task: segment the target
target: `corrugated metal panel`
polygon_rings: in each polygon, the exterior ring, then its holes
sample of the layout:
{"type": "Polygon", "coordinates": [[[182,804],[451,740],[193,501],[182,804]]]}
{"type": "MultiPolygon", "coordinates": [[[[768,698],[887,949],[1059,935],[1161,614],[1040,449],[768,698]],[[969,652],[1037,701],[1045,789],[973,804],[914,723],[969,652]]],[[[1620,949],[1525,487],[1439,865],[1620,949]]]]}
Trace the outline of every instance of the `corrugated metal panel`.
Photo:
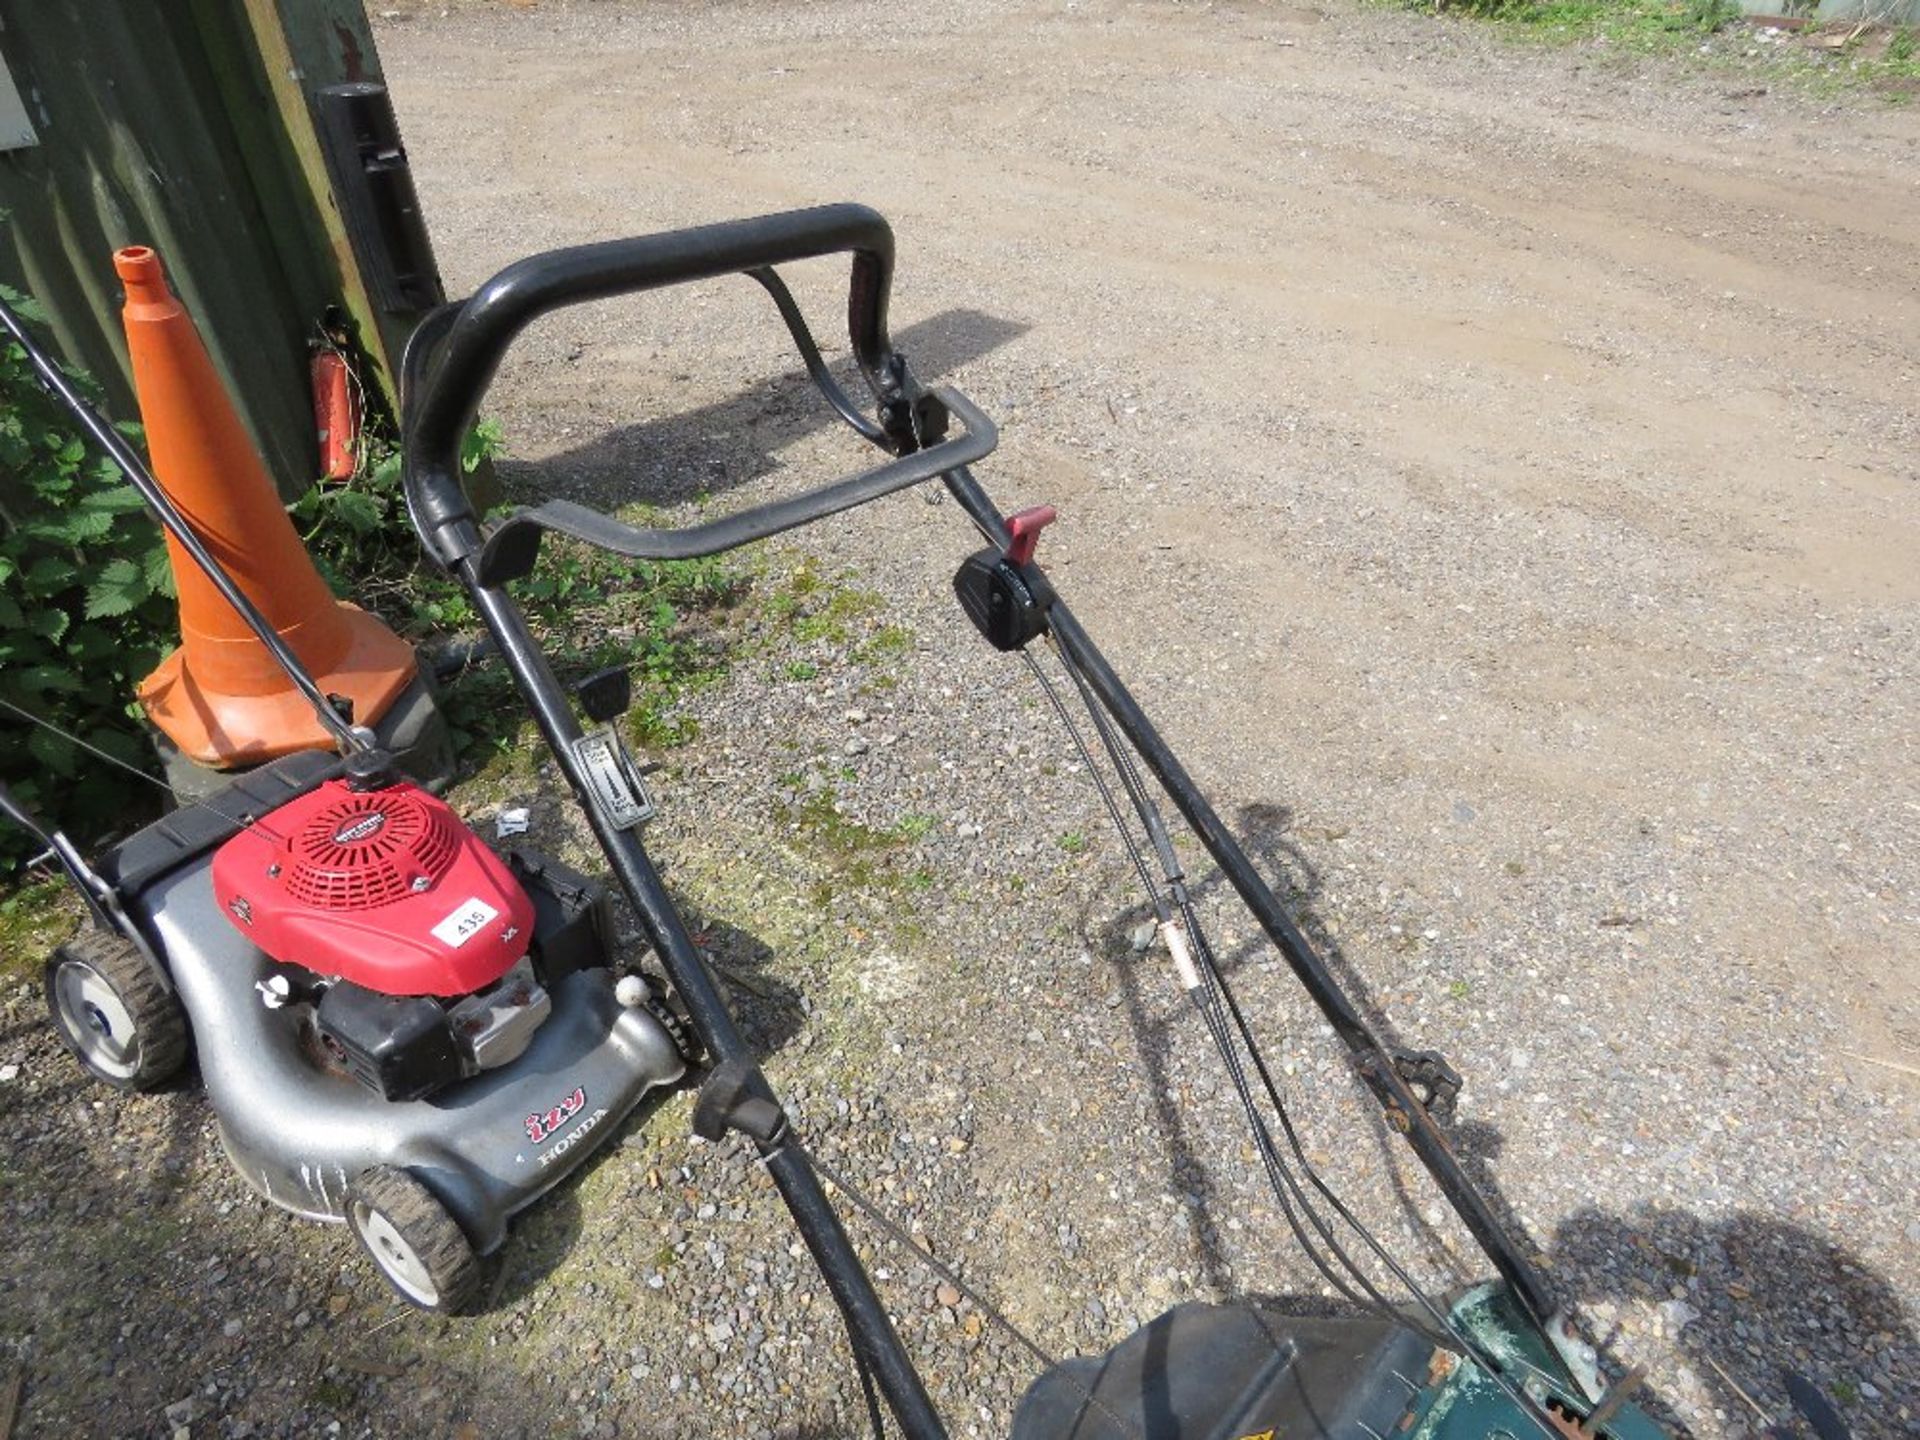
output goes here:
{"type": "Polygon", "coordinates": [[[323,179],[302,163],[300,145],[312,145],[302,88],[350,78],[378,79],[377,61],[358,0],[292,0],[303,33],[327,35],[328,46],[292,57],[274,0],[0,0],[0,47],[41,143],[0,155],[0,278],[32,293],[49,312],[61,351],[103,381],[118,416],[134,416],[110,256],[119,245],[144,242],[158,248],[284,493],[298,494],[316,471],[305,347],[318,316],[332,304],[365,319],[365,302],[323,179]],[[261,50],[272,50],[288,73],[269,78],[261,50]]]}

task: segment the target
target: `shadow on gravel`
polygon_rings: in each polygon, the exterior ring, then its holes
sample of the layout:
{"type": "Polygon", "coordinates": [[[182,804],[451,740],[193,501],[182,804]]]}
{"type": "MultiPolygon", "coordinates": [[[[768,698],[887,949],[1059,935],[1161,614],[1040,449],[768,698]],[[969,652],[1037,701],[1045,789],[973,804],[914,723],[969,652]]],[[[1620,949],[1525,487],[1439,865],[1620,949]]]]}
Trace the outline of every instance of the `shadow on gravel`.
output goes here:
{"type": "MultiPolygon", "coordinates": [[[[531,500],[557,495],[603,506],[640,502],[664,506],[734,489],[781,468],[776,453],[794,442],[842,423],[819,395],[802,367],[756,382],[723,401],[602,432],[587,443],[534,463],[500,460],[495,465],[510,495],[531,500]]],[[[1025,332],[1025,326],[970,309],[955,309],[916,323],[893,336],[897,351],[907,356],[917,377],[925,383],[996,349],[1025,332]]],[[[877,462],[878,453],[849,433],[845,470],[877,462]]],[[[838,379],[858,401],[868,398],[866,386],[847,366],[835,365],[838,379]]],[[[824,474],[811,479],[814,484],[833,478],[824,474]]]]}
{"type": "MultiPolygon", "coordinates": [[[[1713,1220],[1671,1207],[1649,1207],[1620,1216],[1585,1210],[1562,1225],[1553,1240],[1551,1281],[1567,1301],[1585,1304],[1642,1298],[1668,1307],[1661,1314],[1676,1359],[1694,1369],[1731,1434],[1739,1424],[1758,1434],[1773,1424],[1795,1434],[1820,1433],[1787,1393],[1789,1372],[1838,1405],[1855,1437],[1920,1434],[1920,1357],[1912,1321],[1891,1285],[1856,1257],[1811,1231],[1773,1217],[1744,1211],[1713,1220]]],[[[1280,805],[1250,805],[1238,812],[1236,831],[1311,943],[1370,1024],[1388,1045],[1407,1045],[1315,912],[1321,877],[1289,836],[1292,816],[1280,805]]],[[[1463,1117],[1447,1124],[1448,1134],[1468,1173],[1513,1236],[1528,1233],[1502,1191],[1495,1170],[1504,1141],[1498,1129],[1463,1117]]],[[[1399,1143],[1381,1127],[1374,1131],[1404,1210],[1462,1281],[1478,1278],[1462,1268],[1463,1259],[1439,1243],[1408,1186],[1399,1143]]],[[[1679,1434],[1686,1428],[1658,1393],[1643,1393],[1638,1402],[1679,1434]]],[[[1222,959],[1229,973],[1267,950],[1263,936],[1222,959]]],[[[1216,870],[1198,888],[1211,892],[1225,883],[1216,870]]],[[[1373,1099],[1356,1076],[1354,1083],[1370,1107],[1373,1099]]],[[[1616,1335],[1595,1337],[1604,1351],[1616,1335]]]]}
{"type": "MultiPolygon", "coordinates": [[[[1319,871],[1290,837],[1294,815],[1288,806],[1271,802],[1253,802],[1239,808],[1232,829],[1301,931],[1372,1029],[1390,1046],[1406,1045],[1388,1012],[1375,1001],[1369,985],[1351,963],[1316,909],[1324,887],[1319,871]]],[[[1225,959],[1228,968],[1236,968],[1252,956],[1274,953],[1264,935],[1244,943],[1225,959]]],[[[1227,891],[1225,878],[1217,869],[1210,869],[1195,885],[1196,896],[1227,891]]]]}
{"type": "MultiPolygon", "coordinates": [[[[1646,1206],[1619,1215],[1588,1209],[1565,1220],[1554,1237],[1555,1278],[1569,1300],[1610,1308],[1635,1299],[1658,1305],[1670,1357],[1664,1368],[1685,1367],[1696,1373],[1713,1409],[1724,1411],[1726,1433],[1765,1433],[1773,1425],[1792,1435],[1821,1435],[1808,1403],[1789,1394],[1789,1374],[1833,1404],[1856,1440],[1912,1435],[1920,1430],[1920,1351],[1912,1316],[1888,1281],[1850,1252],[1812,1231],[1751,1210],[1709,1219],[1675,1207],[1646,1206]]],[[[1616,1317],[1613,1330],[1592,1337],[1604,1354],[1621,1338],[1616,1317]]],[[[1668,1424],[1681,1428],[1656,1399],[1638,1401],[1668,1424]]]]}
{"type": "Polygon", "coordinates": [[[764,940],[733,925],[686,911],[694,938],[708,964],[724,986],[734,1019],[751,1047],[763,1058],[778,1052],[800,1033],[805,1019],[798,992],[773,972],[774,951],[764,940]]]}
{"type": "MultiPolygon", "coordinates": [[[[1721,1433],[1842,1439],[1815,1414],[1823,1399],[1835,1405],[1855,1440],[1920,1434],[1920,1350],[1911,1316],[1890,1283],[1855,1256],[1813,1232],[1773,1217],[1742,1210],[1720,1220],[1658,1205],[1622,1214],[1585,1210],[1563,1223],[1552,1241],[1550,1281],[1565,1301],[1600,1310],[1616,1328],[1592,1337],[1617,1375],[1627,1367],[1614,1354],[1622,1305],[1635,1300],[1657,1305],[1671,1354],[1655,1373],[1681,1366],[1695,1374],[1721,1433]]],[[[1321,877],[1289,835],[1293,818],[1284,806],[1255,804],[1238,812],[1235,832],[1327,966],[1385,1042],[1404,1044],[1315,911],[1321,877]]],[[[1145,914],[1136,907],[1109,921],[1102,932],[1103,952],[1118,974],[1143,1064],[1153,1079],[1157,1123],[1177,1184],[1210,1199],[1212,1192],[1167,1089],[1168,1028],[1143,1005],[1141,955],[1133,953],[1128,934],[1145,914]]],[[[1496,1128],[1464,1118],[1446,1127],[1459,1156],[1512,1235],[1526,1235],[1493,1174],[1504,1141],[1496,1128]]],[[[1483,1277],[1441,1243],[1407,1185],[1404,1153],[1383,1126],[1374,1129],[1389,1174],[1412,1225],[1432,1237],[1431,1251],[1465,1283],[1483,1277]]],[[[1690,1432],[1657,1384],[1634,1399],[1677,1437],[1690,1432]]],[[[1228,976],[1273,953],[1262,935],[1218,957],[1228,976]]],[[[1304,1314],[1341,1312],[1341,1306],[1317,1297],[1287,1296],[1276,1302],[1304,1314]]],[[[1197,901],[1215,899],[1226,883],[1217,870],[1190,879],[1197,901]]],[[[1209,1279],[1219,1277],[1218,1253],[1208,1251],[1209,1279]]],[[[1354,1082],[1371,1111],[1375,1102],[1356,1075],[1354,1082]]]]}
{"type": "Polygon", "coordinates": [[[177,1204],[202,1145],[202,1130],[210,1116],[194,1063],[174,1080],[139,1101],[142,1118],[140,1142],[131,1160],[87,1161],[94,1148],[105,1152],[115,1137],[106,1111],[96,1102],[107,1102],[113,1092],[89,1075],[55,1037],[52,1023],[37,1006],[26,1017],[0,1028],[0,1055],[32,1053],[37,1082],[30,1088],[13,1084],[0,1093],[0,1128],[16,1141],[56,1122],[86,1138],[85,1146],[61,1145],[53,1163],[72,1172],[62,1192],[62,1205],[79,1220],[112,1216],[127,1203],[129,1186],[135,1189],[143,1217],[157,1220],[177,1204]]]}
{"type": "Polygon", "coordinates": [[[1143,1071],[1148,1076],[1154,1129],[1167,1155],[1168,1168],[1175,1189],[1196,1199],[1193,1247],[1205,1284],[1217,1294],[1231,1293],[1232,1285],[1227,1262],[1210,1217],[1220,1212],[1218,1190],[1192,1139],[1184,1111],[1174,1093],[1169,1073],[1174,1042],[1168,1023],[1148,997],[1164,994],[1163,970],[1156,958],[1135,953],[1128,939],[1132,928],[1141,922],[1143,912],[1135,908],[1109,920],[1096,933],[1097,954],[1112,967],[1143,1071]],[[1142,965],[1150,957],[1156,963],[1142,965]]]}
{"type": "MultiPolygon", "coordinates": [[[[1290,836],[1294,819],[1288,806],[1257,801],[1240,808],[1231,827],[1300,930],[1369,1025],[1389,1047],[1419,1048],[1405,1043],[1315,909],[1322,885],[1320,873],[1290,836]]],[[[1101,931],[1102,952],[1116,970],[1143,1065],[1152,1081],[1156,1127],[1168,1152],[1170,1168],[1179,1187],[1210,1202],[1215,1192],[1186,1132],[1179,1105],[1167,1089],[1170,1044],[1165,1021],[1152,1019],[1142,999],[1139,954],[1134,952],[1128,938],[1147,913],[1135,907],[1110,920],[1101,931]]],[[[1491,1167],[1504,1143],[1497,1129],[1479,1122],[1455,1121],[1447,1127],[1457,1153],[1506,1226],[1517,1236],[1526,1233],[1496,1184],[1491,1167]]],[[[1428,1239],[1429,1253],[1463,1284],[1474,1278],[1425,1217],[1423,1205],[1408,1187],[1403,1162],[1408,1154],[1381,1124],[1368,1127],[1380,1149],[1385,1173],[1411,1225],[1428,1239]]],[[[1216,955],[1222,972],[1230,978],[1253,964],[1284,964],[1265,935],[1254,928],[1254,934],[1216,955]]],[[[1216,901],[1238,911],[1240,905],[1219,869],[1211,867],[1187,880],[1198,910],[1216,901]]],[[[1209,1281],[1225,1283],[1221,1262],[1202,1229],[1203,1261],[1209,1281]]],[[[1377,1115],[1379,1105],[1356,1071],[1349,1076],[1367,1115],[1377,1115]]],[[[1158,961],[1152,967],[1152,985],[1161,983],[1158,961]]]]}
{"type": "MultiPolygon", "coordinates": [[[[493,1259],[488,1292],[476,1315],[493,1315],[534,1297],[575,1248],[583,1230],[582,1208],[577,1192],[582,1179],[618,1148],[617,1142],[604,1145],[575,1173],[514,1220],[505,1243],[493,1259]]],[[[622,1127],[621,1133],[646,1124],[659,1102],[645,1103],[622,1127]]]]}
{"type": "MultiPolygon", "coordinates": [[[[1169,1087],[1171,1040],[1167,1017],[1155,1017],[1145,997],[1163,992],[1161,960],[1135,951],[1130,935],[1149,914],[1135,906],[1108,920],[1098,931],[1100,952],[1114,969],[1142,1065],[1150,1080],[1155,1123],[1176,1187],[1201,1199],[1201,1215],[1211,1214],[1217,1190],[1191,1139],[1181,1106],[1169,1087]]],[[[1286,805],[1257,802],[1241,807],[1232,829],[1299,927],[1363,1015],[1390,1046],[1400,1043],[1391,1025],[1314,910],[1322,886],[1319,872],[1290,837],[1293,815],[1286,805]]],[[[1279,959],[1264,933],[1256,933],[1216,955],[1221,971],[1230,978],[1253,963],[1279,959]]],[[[1403,1180],[1393,1142],[1382,1127],[1374,1127],[1395,1190],[1413,1225],[1432,1237],[1433,1231],[1403,1180]]],[[[1196,907],[1204,914],[1211,901],[1239,909],[1221,871],[1212,867],[1187,879],[1196,907]]],[[[1204,1220],[1197,1232],[1198,1257],[1208,1282],[1223,1291],[1231,1289],[1215,1233],[1204,1220]]],[[[1468,1157],[1497,1155],[1500,1139],[1488,1126],[1462,1126],[1454,1137],[1468,1157]]],[[[1377,1111],[1376,1102],[1356,1074],[1352,1079],[1370,1114],[1377,1111]]],[[[1451,1252],[1433,1237],[1430,1247],[1436,1257],[1451,1261],[1451,1252]]],[[[1504,1214],[1508,1211],[1496,1190],[1489,1190],[1504,1214]]],[[[1486,1177],[1483,1165],[1475,1178],[1486,1177]]]]}

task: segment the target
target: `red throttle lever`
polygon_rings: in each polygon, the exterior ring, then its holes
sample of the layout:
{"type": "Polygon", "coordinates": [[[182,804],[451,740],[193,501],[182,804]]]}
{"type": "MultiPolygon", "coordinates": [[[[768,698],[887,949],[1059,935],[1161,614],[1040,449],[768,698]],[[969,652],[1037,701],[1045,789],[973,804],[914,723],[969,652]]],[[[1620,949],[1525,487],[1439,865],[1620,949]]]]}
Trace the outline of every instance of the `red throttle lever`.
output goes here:
{"type": "Polygon", "coordinates": [[[1005,558],[1015,566],[1024,566],[1032,560],[1042,530],[1058,517],[1055,507],[1043,504],[1026,508],[1008,517],[1006,522],[1010,537],[1004,552],[1005,558]]]}

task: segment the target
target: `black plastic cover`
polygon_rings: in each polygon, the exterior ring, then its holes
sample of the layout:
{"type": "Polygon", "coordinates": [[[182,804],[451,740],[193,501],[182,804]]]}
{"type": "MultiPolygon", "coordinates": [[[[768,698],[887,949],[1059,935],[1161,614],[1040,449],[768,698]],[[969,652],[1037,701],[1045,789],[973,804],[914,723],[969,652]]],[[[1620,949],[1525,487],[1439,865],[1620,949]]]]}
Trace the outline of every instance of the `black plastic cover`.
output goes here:
{"type": "Polygon", "coordinates": [[[551,989],[564,975],[605,966],[609,963],[607,937],[612,934],[609,896],[604,886],[539,852],[515,848],[506,852],[506,861],[534,904],[535,913],[532,952],[534,966],[541,983],[551,989]]]}
{"type": "Polygon", "coordinates": [[[630,669],[624,665],[614,665],[597,671],[573,683],[570,687],[584,712],[595,722],[606,723],[625,713],[632,705],[632,678],[630,669]]]}
{"type": "Polygon", "coordinates": [[[361,271],[369,280],[381,307],[392,314],[419,311],[443,302],[444,291],[386,85],[371,81],[354,81],[321,87],[313,98],[321,146],[361,271]]]}
{"type": "Polygon", "coordinates": [[[121,893],[123,905],[133,906],[141,890],[212,851],[256,819],[305,794],[341,772],[341,758],[326,752],[305,750],[240,774],[227,786],[203,800],[170,813],[135,833],[100,857],[94,868],[121,893]]]}
{"type": "Polygon", "coordinates": [[[988,549],[974,553],[963,562],[953,581],[955,593],[964,611],[986,639],[1000,652],[1018,650],[1047,631],[1047,606],[1015,566],[998,551],[988,549]]]}
{"type": "Polygon", "coordinates": [[[1015,1414],[1011,1440],[1236,1440],[1264,1435],[1279,1440],[1350,1440],[1370,1434],[1393,1436],[1414,1397],[1407,1385],[1425,1381],[1434,1347],[1411,1331],[1382,1319],[1289,1317],[1257,1304],[1220,1306],[1191,1303],[1163,1313],[1103,1356],[1070,1358],[1045,1373],[1029,1388],[1015,1414]]]}
{"type": "Polygon", "coordinates": [[[333,1041],[350,1074],[389,1101],[420,1099],[464,1076],[467,1067],[455,1041],[444,1007],[431,997],[385,996],[343,980],[329,986],[316,1009],[316,1022],[322,1035],[333,1041]]]}

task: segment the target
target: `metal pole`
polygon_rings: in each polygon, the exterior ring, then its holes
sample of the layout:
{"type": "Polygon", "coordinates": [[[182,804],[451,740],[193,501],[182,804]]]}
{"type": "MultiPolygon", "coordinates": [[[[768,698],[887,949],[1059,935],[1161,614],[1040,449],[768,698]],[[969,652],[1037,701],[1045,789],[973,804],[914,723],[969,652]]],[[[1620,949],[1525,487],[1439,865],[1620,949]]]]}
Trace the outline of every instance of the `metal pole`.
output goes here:
{"type": "MultiPolygon", "coordinates": [[[[604,819],[576,762],[572,743],[582,736],[564,692],[513,601],[502,590],[478,584],[477,559],[471,556],[460,564],[464,580],[553,753],[588,818],[616,876],[649,932],[695,1029],[716,1064],[738,1058],[748,1062],[747,1085],[757,1096],[779,1103],[731,1015],[649,856],[634,831],[615,828],[604,819]]],[[[848,1324],[854,1344],[871,1369],[902,1430],[912,1440],[945,1440],[946,1430],[801,1146],[777,1144],[760,1146],[765,1163],[848,1324]]]]}
{"type": "MultiPolygon", "coordinates": [[[[1406,1139],[1476,1241],[1522,1304],[1544,1329],[1555,1308],[1549,1288],[1535,1267],[1520,1253],[1487,1200],[1461,1166],[1447,1138],[1395,1066],[1392,1057],[1303,934],[1090,637],[1035,566],[1027,569],[1049,606],[1048,620],[1056,640],[1085,676],[1107,710],[1334,1029],[1356,1057],[1360,1074],[1379,1100],[1390,1122],[1406,1139]]],[[[1004,547],[1010,538],[998,508],[964,467],[945,477],[949,491],[990,541],[1004,547]]]]}

